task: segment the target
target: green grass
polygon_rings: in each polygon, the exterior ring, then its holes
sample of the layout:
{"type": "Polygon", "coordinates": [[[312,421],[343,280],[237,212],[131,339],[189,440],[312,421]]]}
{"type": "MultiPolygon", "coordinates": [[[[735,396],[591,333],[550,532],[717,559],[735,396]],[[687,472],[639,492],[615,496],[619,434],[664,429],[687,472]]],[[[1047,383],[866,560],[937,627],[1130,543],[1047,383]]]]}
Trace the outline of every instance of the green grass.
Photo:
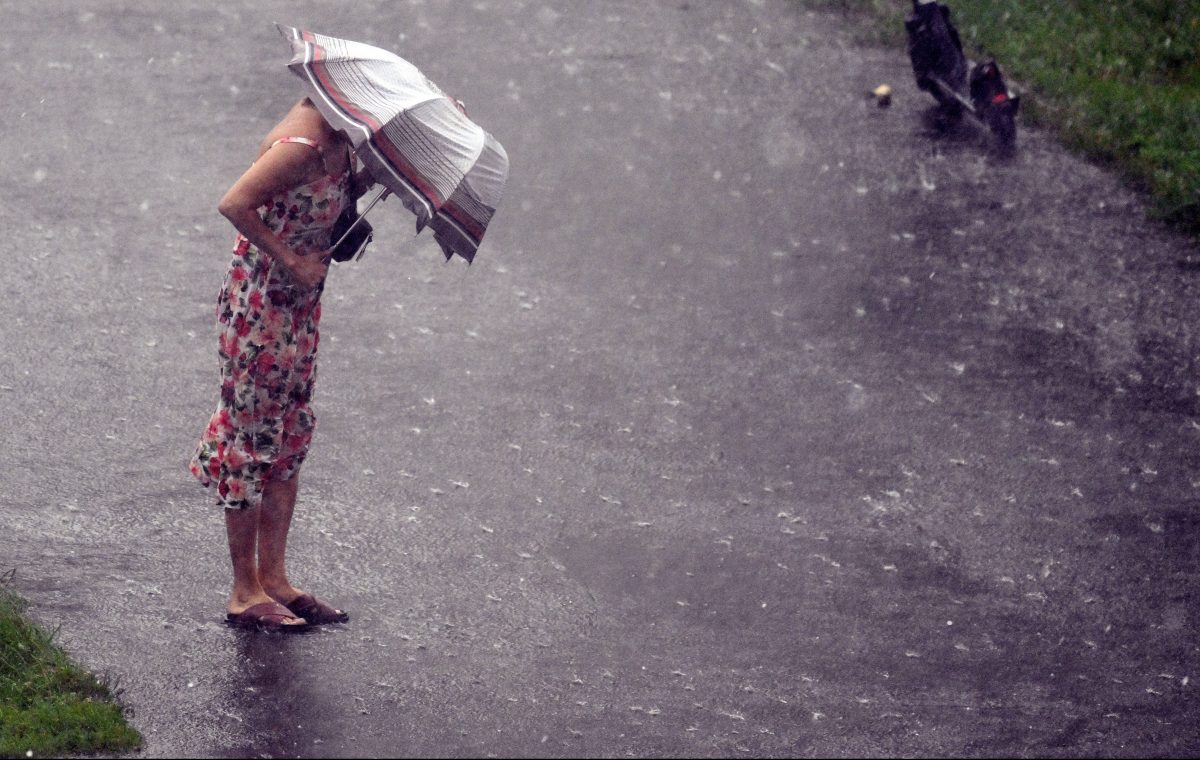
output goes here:
{"type": "Polygon", "coordinates": [[[25,602],[7,588],[12,576],[10,572],[0,577],[0,757],[26,757],[31,750],[34,757],[103,751],[127,751],[141,746],[141,736],[129,725],[108,684],[70,662],[69,658],[53,643],[53,636],[24,618],[25,602]]]}
{"type": "MultiPolygon", "coordinates": [[[[1200,234],[1200,0],[946,0],[971,58],[995,57],[1022,96],[1022,121],[1050,128],[1069,146],[1122,172],[1133,184],[1151,194],[1154,215],[1194,234],[1200,234]]],[[[911,10],[910,0],[799,0],[812,7],[839,9],[867,20],[877,39],[903,45],[902,18],[911,10]]]]}

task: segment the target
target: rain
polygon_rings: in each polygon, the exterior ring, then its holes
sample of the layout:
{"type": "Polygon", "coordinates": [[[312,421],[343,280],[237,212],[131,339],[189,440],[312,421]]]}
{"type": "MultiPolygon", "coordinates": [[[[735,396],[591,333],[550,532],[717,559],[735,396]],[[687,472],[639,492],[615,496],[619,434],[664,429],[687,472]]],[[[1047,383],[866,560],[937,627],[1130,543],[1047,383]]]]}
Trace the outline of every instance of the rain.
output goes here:
{"type": "Polygon", "coordinates": [[[4,450],[0,567],[70,654],[93,672],[117,674],[147,756],[1052,756],[1196,754],[1196,468],[1195,275],[1174,262],[1195,258],[1194,243],[1146,218],[1144,199],[1120,180],[1022,121],[1015,155],[997,156],[984,128],[934,135],[903,50],[863,44],[842,18],[788,2],[400,3],[130,3],[86,10],[60,1],[7,9],[3,64],[10,84],[7,298],[0,300],[0,443],[4,450]],[[297,637],[243,635],[221,625],[229,565],[219,510],[188,476],[185,463],[218,392],[213,308],[234,236],[215,206],[277,116],[301,95],[275,21],[371,40],[418,62],[506,146],[510,184],[474,262],[448,261],[394,201],[371,213],[377,237],[362,261],[335,265],[324,295],[316,432],[289,541],[293,575],[353,614],[351,624],[297,637]],[[865,95],[888,82],[890,108],[865,95]]]}

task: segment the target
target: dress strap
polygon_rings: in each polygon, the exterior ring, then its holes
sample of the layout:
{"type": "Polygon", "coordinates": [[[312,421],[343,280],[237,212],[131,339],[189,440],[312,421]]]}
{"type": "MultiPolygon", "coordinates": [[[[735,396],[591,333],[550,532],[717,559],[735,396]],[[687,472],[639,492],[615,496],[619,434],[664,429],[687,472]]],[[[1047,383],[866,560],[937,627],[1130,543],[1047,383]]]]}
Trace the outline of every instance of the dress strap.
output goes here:
{"type": "Polygon", "coordinates": [[[292,143],[306,145],[316,150],[320,156],[324,170],[328,175],[328,166],[324,150],[319,143],[311,139],[299,136],[286,136],[275,141],[269,146],[268,150],[281,143],[292,143]]]}
{"type": "Polygon", "coordinates": [[[315,149],[323,155],[323,151],[319,143],[308,138],[297,136],[287,136],[274,141],[271,145],[272,148],[281,143],[296,143],[306,145],[315,149]]]}

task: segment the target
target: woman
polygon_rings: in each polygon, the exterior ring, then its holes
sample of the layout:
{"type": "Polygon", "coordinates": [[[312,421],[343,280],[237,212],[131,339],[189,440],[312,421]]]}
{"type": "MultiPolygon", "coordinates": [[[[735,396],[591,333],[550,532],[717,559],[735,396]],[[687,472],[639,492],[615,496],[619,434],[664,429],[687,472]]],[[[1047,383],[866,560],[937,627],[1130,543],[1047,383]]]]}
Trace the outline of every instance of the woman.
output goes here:
{"type": "Polygon", "coordinates": [[[225,621],[233,626],[288,631],[347,620],[349,616],[291,585],[285,570],[285,547],[297,494],[298,476],[316,424],[310,404],[315,376],[321,294],[330,260],[331,228],[344,207],[355,202],[370,182],[365,170],[356,174],[350,142],[328,124],[308,98],[296,104],[262,141],[256,161],[225,194],[217,208],[238,230],[234,255],[217,302],[222,385],[219,405],[203,434],[189,469],[203,485],[215,488],[219,503],[223,504],[234,578],[225,621]]]}

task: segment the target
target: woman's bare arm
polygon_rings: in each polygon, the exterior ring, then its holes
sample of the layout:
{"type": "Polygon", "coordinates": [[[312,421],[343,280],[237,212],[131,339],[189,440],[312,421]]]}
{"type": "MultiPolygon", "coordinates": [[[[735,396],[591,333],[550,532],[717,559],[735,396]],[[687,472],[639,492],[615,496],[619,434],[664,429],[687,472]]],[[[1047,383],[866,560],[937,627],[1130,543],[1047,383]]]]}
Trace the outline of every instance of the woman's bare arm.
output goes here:
{"type": "Polygon", "coordinates": [[[259,217],[258,209],[276,196],[304,182],[319,162],[319,157],[309,146],[281,143],[267,150],[229,189],[218,204],[218,211],[229,220],[241,234],[273,260],[281,263],[296,280],[311,288],[321,281],[328,264],[326,257],[302,257],[287,247],[259,217]]]}

